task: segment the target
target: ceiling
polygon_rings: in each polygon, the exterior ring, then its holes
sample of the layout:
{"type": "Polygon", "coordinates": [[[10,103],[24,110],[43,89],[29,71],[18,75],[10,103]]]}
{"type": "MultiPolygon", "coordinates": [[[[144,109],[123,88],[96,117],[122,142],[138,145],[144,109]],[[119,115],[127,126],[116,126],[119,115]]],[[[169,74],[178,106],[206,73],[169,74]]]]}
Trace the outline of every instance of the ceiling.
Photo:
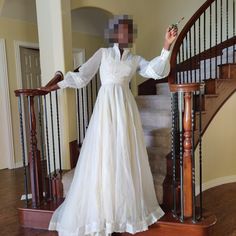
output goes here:
{"type": "MultiPolygon", "coordinates": [[[[108,20],[111,16],[110,14],[103,10],[97,8],[90,7],[77,9],[72,10],[71,14],[72,18],[72,31],[77,32],[85,33],[93,35],[97,35],[101,36],[104,35],[104,28],[106,27],[108,20]]],[[[10,18],[11,19],[29,22],[30,23],[37,24],[36,5],[35,0],[0,0],[0,17],[10,18]]]]}

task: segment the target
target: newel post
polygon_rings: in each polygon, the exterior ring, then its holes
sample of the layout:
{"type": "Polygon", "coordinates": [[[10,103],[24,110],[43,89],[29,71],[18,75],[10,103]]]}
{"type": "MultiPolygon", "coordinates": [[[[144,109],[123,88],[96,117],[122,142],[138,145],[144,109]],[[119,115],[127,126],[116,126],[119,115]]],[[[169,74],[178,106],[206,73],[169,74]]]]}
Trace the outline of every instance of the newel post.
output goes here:
{"type": "Polygon", "coordinates": [[[192,103],[192,99],[191,92],[185,92],[184,97],[184,109],[183,126],[184,130],[183,131],[183,139],[184,137],[183,144],[183,166],[184,170],[183,174],[184,192],[184,217],[192,217],[193,210],[192,199],[193,190],[192,187],[192,150],[193,146],[192,141],[192,126],[191,121],[192,103]]]}
{"type": "Polygon", "coordinates": [[[30,145],[29,158],[30,178],[32,194],[32,206],[35,207],[39,206],[41,202],[43,199],[42,178],[42,172],[40,156],[40,152],[38,149],[37,145],[36,120],[35,115],[34,100],[34,96],[28,96],[29,119],[30,137],[30,145]]]}

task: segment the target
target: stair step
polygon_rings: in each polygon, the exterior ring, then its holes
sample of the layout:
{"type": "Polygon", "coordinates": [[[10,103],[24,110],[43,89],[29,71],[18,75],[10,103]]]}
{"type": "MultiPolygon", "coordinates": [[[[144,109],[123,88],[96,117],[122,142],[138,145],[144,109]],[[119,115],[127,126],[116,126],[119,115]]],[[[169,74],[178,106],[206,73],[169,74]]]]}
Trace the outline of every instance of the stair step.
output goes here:
{"type": "Polygon", "coordinates": [[[139,110],[146,109],[170,109],[171,105],[171,97],[168,95],[149,95],[145,96],[138,96],[137,95],[136,100],[139,110]]]}
{"type": "Polygon", "coordinates": [[[159,147],[170,148],[171,140],[171,132],[170,128],[156,129],[156,127],[149,126],[145,126],[143,127],[146,146],[149,147],[159,147]]]}
{"type": "Polygon", "coordinates": [[[234,63],[229,63],[227,64],[219,65],[219,73],[221,78],[226,79],[231,79],[236,78],[236,64],[234,63]]]}
{"type": "Polygon", "coordinates": [[[156,94],[159,95],[164,95],[162,94],[166,95],[170,95],[170,93],[169,84],[167,83],[157,83],[156,86],[156,94]]]}
{"type": "Polygon", "coordinates": [[[167,110],[156,110],[152,109],[154,110],[141,110],[140,113],[141,120],[143,125],[146,126],[152,126],[158,128],[166,128],[171,127],[171,111],[167,110]]]}

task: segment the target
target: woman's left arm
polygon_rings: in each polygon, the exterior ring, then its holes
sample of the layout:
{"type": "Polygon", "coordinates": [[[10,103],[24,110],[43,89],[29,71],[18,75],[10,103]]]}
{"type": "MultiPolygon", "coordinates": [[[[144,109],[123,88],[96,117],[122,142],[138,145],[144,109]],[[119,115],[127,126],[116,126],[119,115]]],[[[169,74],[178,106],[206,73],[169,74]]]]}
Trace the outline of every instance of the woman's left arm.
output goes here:
{"type": "Polygon", "coordinates": [[[141,57],[139,57],[139,66],[138,71],[140,75],[147,78],[160,79],[165,77],[169,74],[170,68],[169,60],[170,50],[171,46],[177,37],[178,33],[178,28],[172,28],[171,30],[169,26],[166,31],[164,43],[163,48],[160,55],[156,57],[150,61],[148,61],[141,57]]]}

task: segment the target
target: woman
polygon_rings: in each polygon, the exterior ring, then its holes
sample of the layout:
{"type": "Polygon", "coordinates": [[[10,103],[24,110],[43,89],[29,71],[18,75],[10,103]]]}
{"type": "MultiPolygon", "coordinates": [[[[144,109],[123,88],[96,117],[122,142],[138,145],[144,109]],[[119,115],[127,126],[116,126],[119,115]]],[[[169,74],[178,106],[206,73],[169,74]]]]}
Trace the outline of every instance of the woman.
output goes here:
{"type": "Polygon", "coordinates": [[[168,28],[165,35],[164,46],[160,55],[149,62],[137,55],[132,55],[127,46],[132,45],[134,33],[133,21],[126,16],[114,18],[112,37],[109,41],[114,43],[113,47],[99,49],[87,62],[83,64],[78,72],[68,72],[64,80],[48,88],[41,88],[42,90],[51,91],[56,89],[69,87],[76,88],[82,88],[90,81],[99,69],[100,71],[101,85],[90,122],[85,137],[70,188],[64,201],[55,211],[50,221],[49,230],[57,230],[60,236],[109,235],[113,232],[128,232],[133,234],[138,232],[147,230],[149,225],[153,224],[164,214],[157,201],[154,188],[153,180],[149,164],[139,113],[133,96],[129,88],[129,83],[133,75],[137,72],[144,77],[149,78],[160,79],[167,76],[169,72],[169,50],[177,35],[177,28],[168,28]]]}

